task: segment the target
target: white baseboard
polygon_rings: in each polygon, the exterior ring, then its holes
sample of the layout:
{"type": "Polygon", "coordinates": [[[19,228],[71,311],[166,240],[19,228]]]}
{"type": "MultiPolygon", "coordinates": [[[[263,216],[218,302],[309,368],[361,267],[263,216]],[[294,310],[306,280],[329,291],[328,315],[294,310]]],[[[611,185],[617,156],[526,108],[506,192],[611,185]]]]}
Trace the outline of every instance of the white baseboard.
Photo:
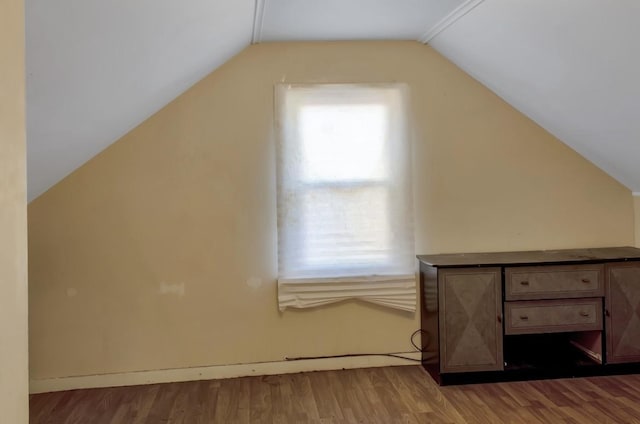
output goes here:
{"type": "MultiPolygon", "coordinates": [[[[293,373],[315,371],[392,366],[419,364],[417,362],[388,356],[370,356],[357,356],[257,363],[211,366],[176,369],[156,370],[94,375],[78,376],[44,379],[31,379],[30,384],[30,394],[80,389],[125,386],[204,380],[293,373]]],[[[410,358],[420,360],[420,352],[408,352],[397,354],[410,358]]]]}

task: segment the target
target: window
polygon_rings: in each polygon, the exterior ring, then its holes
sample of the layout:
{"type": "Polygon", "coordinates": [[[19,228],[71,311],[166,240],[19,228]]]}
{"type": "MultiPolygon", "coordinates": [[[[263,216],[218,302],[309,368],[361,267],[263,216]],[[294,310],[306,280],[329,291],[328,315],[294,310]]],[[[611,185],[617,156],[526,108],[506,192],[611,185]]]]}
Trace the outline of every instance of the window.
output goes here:
{"type": "Polygon", "coordinates": [[[400,295],[415,307],[415,289],[410,152],[404,85],[349,85],[345,84],[283,85],[276,86],[278,142],[278,223],[279,299],[281,308],[313,306],[352,297],[384,303],[388,293],[393,304],[400,295]]]}

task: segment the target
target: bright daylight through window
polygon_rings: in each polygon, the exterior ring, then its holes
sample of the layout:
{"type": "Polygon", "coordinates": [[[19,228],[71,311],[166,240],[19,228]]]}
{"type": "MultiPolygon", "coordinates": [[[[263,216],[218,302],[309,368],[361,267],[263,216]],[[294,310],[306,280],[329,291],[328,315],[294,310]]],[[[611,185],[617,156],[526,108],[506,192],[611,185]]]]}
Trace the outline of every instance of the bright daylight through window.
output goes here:
{"type": "Polygon", "coordinates": [[[314,306],[350,298],[357,298],[409,310],[415,309],[414,246],[413,238],[410,145],[407,125],[406,88],[403,84],[357,85],[337,84],[283,85],[276,86],[278,142],[278,221],[279,299],[281,308],[314,306]]]}

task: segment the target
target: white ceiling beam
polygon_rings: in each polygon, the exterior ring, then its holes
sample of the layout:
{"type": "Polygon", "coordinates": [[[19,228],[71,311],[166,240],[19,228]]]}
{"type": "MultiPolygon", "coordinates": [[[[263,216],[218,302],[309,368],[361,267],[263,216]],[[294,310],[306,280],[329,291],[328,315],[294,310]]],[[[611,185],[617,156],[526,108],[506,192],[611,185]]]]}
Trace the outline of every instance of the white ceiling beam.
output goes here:
{"type": "Polygon", "coordinates": [[[264,13],[266,5],[267,0],[255,0],[254,20],[253,27],[252,40],[252,44],[256,44],[261,42],[262,35],[262,31],[264,19],[264,13]]]}
{"type": "Polygon", "coordinates": [[[436,36],[451,25],[471,11],[483,2],[485,0],[467,0],[442,19],[428,31],[417,40],[423,43],[427,43],[436,36]]]}

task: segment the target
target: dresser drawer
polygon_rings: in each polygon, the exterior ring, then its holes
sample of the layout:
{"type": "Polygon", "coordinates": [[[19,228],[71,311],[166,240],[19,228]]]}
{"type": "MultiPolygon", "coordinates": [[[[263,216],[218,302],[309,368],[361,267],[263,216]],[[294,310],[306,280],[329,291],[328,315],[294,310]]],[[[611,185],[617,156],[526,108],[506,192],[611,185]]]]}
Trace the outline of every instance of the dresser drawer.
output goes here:
{"type": "Polygon", "coordinates": [[[505,302],[505,335],[563,332],[578,331],[602,330],[603,326],[602,317],[602,298],[589,298],[585,299],[547,300],[505,302]]]}
{"type": "Polygon", "coordinates": [[[600,264],[593,265],[571,265],[549,266],[517,267],[505,267],[505,300],[550,299],[555,299],[585,297],[600,297],[604,295],[604,265],[600,264]]]}

